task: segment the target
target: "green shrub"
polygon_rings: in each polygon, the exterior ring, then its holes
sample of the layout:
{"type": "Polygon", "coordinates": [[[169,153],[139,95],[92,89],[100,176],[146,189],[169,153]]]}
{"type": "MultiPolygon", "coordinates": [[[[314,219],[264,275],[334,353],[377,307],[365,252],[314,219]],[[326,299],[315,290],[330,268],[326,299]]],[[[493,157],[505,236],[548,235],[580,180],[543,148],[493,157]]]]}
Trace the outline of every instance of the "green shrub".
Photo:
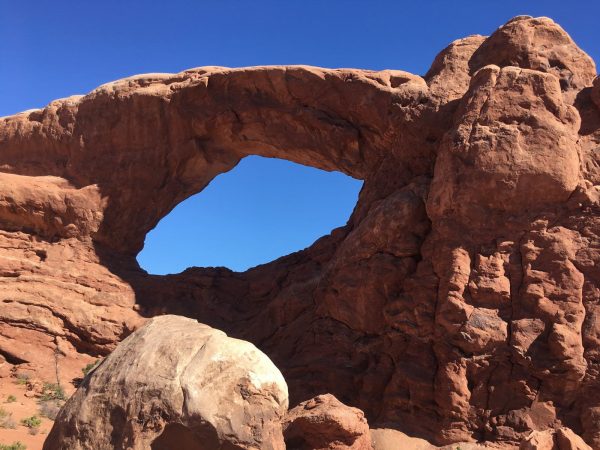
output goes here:
{"type": "Polygon", "coordinates": [[[0,450],[26,450],[26,446],[20,442],[18,441],[17,441],[12,444],[8,445],[9,444],[0,444],[0,450]]]}
{"type": "Polygon", "coordinates": [[[39,418],[35,415],[33,415],[33,416],[25,418],[21,420],[22,425],[23,425],[29,428],[39,428],[42,422],[40,418],[39,418]]]}
{"type": "Polygon", "coordinates": [[[7,403],[11,403],[16,402],[17,399],[16,398],[14,395],[8,395],[5,402],[7,403]]]}
{"type": "Polygon", "coordinates": [[[103,360],[99,359],[95,361],[86,365],[83,369],[82,367],[83,376],[86,377],[89,373],[91,371],[99,365],[99,363],[103,360]]]}
{"type": "Polygon", "coordinates": [[[16,383],[20,385],[26,385],[29,380],[29,375],[25,373],[17,373],[16,376],[16,383]]]}
{"type": "Polygon", "coordinates": [[[59,384],[55,383],[44,383],[40,400],[44,402],[44,401],[57,400],[66,400],[66,396],[63,389],[59,384]]]}

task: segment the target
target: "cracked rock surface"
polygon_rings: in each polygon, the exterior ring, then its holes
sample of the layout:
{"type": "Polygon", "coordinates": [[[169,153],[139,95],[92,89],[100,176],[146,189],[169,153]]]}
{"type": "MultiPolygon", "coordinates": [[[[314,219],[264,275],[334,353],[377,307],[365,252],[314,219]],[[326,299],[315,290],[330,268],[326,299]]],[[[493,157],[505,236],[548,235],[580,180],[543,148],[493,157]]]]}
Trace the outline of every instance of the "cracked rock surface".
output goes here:
{"type": "Polygon", "coordinates": [[[166,315],[152,319],[122,342],[106,359],[85,378],[81,386],[62,409],[44,445],[44,450],[111,450],[115,448],[195,450],[201,448],[219,450],[285,450],[281,421],[288,407],[288,390],[282,375],[269,359],[252,344],[228,337],[222,332],[185,317],[166,315]]]}
{"type": "Polygon", "coordinates": [[[472,36],[453,42],[437,56],[424,77],[396,70],[375,71],[308,67],[196,68],[177,74],[144,74],[101,86],[87,95],[58,100],[43,108],[0,119],[0,354],[7,365],[53,371],[55,350],[60,347],[64,365],[84,355],[105,355],[148,318],[167,313],[188,316],[255,344],[280,368],[289,386],[292,406],[328,391],[345,404],[363,410],[371,427],[393,428],[440,446],[458,442],[486,441],[513,448],[533,432],[568,428],[596,450],[600,447],[600,87],[593,61],[549,18],[516,17],[488,37],[472,36]],[[140,269],[135,259],[147,233],[180,201],[202,190],[216,175],[229,170],[248,154],[276,157],[365,180],[358,202],[349,222],[304,250],[239,274],[223,268],[191,268],[177,275],[152,276],[140,269]]]}

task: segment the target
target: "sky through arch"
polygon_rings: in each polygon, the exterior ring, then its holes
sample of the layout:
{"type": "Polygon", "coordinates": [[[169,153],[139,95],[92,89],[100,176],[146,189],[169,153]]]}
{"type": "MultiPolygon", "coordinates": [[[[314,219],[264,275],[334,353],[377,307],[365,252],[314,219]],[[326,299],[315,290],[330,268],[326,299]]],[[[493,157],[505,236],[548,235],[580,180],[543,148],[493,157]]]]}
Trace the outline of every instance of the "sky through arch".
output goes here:
{"type": "Polygon", "coordinates": [[[241,271],[310,246],[316,239],[345,224],[357,201],[362,182],[339,172],[328,172],[279,159],[250,156],[245,158],[232,170],[218,176],[201,192],[180,203],[147,235],[144,247],[137,260],[144,269],[153,274],[177,273],[190,266],[224,266],[236,271],[241,271]]]}

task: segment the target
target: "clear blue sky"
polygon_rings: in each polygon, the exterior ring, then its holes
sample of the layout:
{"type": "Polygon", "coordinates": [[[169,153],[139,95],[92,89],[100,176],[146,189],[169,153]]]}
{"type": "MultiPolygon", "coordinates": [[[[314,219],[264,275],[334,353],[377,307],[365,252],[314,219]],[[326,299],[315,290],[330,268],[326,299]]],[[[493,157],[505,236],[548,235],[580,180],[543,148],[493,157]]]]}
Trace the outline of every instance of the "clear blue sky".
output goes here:
{"type": "MultiPolygon", "coordinates": [[[[488,34],[515,15],[549,16],[562,25],[585,51],[600,61],[600,1],[508,0],[430,0],[414,2],[365,0],[242,0],[100,1],[46,0],[30,1],[0,0],[0,116],[43,106],[53,99],[87,92],[105,82],[143,72],[174,72],[202,65],[242,66],[270,64],[308,64],[328,67],[391,68],[424,74],[437,52],[454,39],[471,34],[488,34]]],[[[177,272],[190,265],[223,265],[240,270],[310,245],[314,239],[345,223],[356,200],[360,182],[338,174],[329,174],[285,162],[251,158],[229,173],[218,177],[205,191],[178,206],[147,238],[147,246],[138,259],[150,273],[177,272]]]]}

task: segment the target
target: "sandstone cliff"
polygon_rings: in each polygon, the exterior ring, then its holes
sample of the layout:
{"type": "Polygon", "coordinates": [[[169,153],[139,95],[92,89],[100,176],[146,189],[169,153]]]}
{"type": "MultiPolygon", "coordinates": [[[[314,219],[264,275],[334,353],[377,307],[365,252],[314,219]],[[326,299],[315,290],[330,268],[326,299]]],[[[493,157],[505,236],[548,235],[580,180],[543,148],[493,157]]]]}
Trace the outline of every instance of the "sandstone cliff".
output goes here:
{"type": "Polygon", "coordinates": [[[146,74],[103,85],[87,95],[58,100],[43,108],[0,119],[0,352],[7,365],[51,372],[58,357],[65,373],[75,373],[82,355],[105,355],[147,318],[166,313],[185,315],[257,344],[283,372],[289,386],[291,406],[327,391],[346,404],[363,409],[371,426],[394,428],[439,444],[479,440],[514,445],[536,430],[570,428],[596,450],[600,443],[600,91],[594,63],[557,24],[546,18],[516,17],[489,37],[473,36],[453,42],[438,55],[424,78],[401,71],[334,70],[300,66],[233,69],[205,67],[174,74],[146,74]],[[326,170],[338,170],[365,182],[350,222],[304,250],[240,274],[221,268],[192,268],[174,276],[150,276],[134,260],[147,234],[178,202],[202,190],[216,175],[229,170],[248,154],[277,157],[326,170]]]}

